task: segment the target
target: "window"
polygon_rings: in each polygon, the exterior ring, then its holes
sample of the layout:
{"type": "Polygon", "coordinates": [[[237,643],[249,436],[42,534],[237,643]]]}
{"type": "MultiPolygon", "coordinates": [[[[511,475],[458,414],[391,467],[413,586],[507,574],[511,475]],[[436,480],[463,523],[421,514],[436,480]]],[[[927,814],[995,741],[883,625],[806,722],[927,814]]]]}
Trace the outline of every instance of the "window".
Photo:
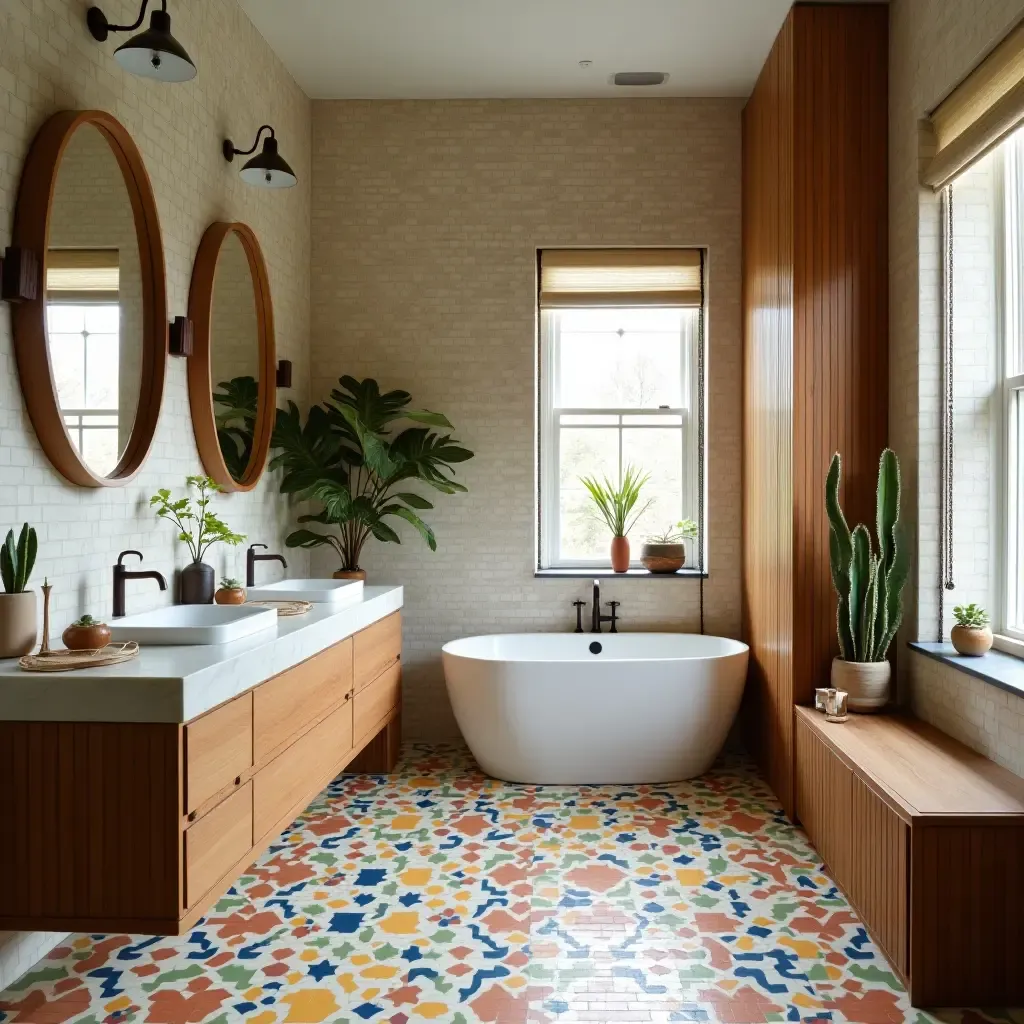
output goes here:
{"type": "Polygon", "coordinates": [[[119,263],[117,250],[52,249],[47,256],[47,324],[48,346],[59,404],[70,439],[92,471],[103,477],[115,470],[122,447],[119,411],[120,357],[119,263]]]}
{"type": "Polygon", "coordinates": [[[610,565],[608,528],[596,518],[581,476],[595,476],[619,483],[627,467],[634,466],[649,476],[640,504],[650,503],[631,531],[633,564],[639,567],[640,541],[687,518],[698,521],[699,538],[687,542],[687,568],[703,568],[703,323],[703,263],[700,250],[549,250],[541,253],[539,393],[539,569],[597,569],[610,565]]]}

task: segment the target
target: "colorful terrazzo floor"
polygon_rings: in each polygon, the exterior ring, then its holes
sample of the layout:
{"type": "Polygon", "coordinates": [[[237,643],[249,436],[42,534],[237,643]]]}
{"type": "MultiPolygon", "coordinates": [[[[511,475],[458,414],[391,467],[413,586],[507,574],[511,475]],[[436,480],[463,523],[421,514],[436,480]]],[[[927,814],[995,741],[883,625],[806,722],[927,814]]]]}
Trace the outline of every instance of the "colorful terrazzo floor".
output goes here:
{"type": "MultiPolygon", "coordinates": [[[[923,1024],[933,1018],[911,1007],[887,965],[826,875],[802,832],[788,824],[767,788],[743,760],[728,760],[699,781],[674,785],[619,787],[528,787],[489,780],[462,748],[411,747],[394,776],[347,776],[335,781],[186,938],[75,935],[0,996],[0,1021],[45,1024],[74,1021],[92,1024],[273,1022],[509,1024],[573,1021],[755,1022],[825,1020],[883,1024],[923,1024]]],[[[1024,1013],[944,1011],[941,1018],[961,1024],[995,1020],[1024,1024],[1024,1013]]]]}

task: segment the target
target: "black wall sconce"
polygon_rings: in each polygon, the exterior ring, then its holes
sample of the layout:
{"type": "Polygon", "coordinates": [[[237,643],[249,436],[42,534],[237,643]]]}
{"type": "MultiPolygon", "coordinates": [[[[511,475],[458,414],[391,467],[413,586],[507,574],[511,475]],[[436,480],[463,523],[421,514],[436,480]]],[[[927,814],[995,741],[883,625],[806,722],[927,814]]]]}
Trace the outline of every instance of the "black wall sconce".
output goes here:
{"type": "Polygon", "coordinates": [[[194,334],[192,321],[184,316],[176,316],[170,323],[169,329],[168,348],[170,356],[185,357],[190,357],[193,352],[194,334]]]}
{"type": "Polygon", "coordinates": [[[4,252],[4,256],[0,263],[0,297],[3,301],[14,302],[34,301],[39,295],[40,267],[38,256],[33,251],[16,247],[7,247],[4,252]]]}
{"type": "Polygon", "coordinates": [[[280,360],[277,365],[276,376],[276,386],[279,388],[285,388],[290,389],[292,386],[292,362],[289,360],[280,360]]]}
{"type": "Polygon", "coordinates": [[[225,140],[222,147],[225,159],[229,162],[233,161],[235,155],[247,156],[255,152],[263,132],[266,131],[270,134],[264,139],[261,153],[245,163],[240,170],[239,175],[243,181],[254,186],[268,188],[285,188],[295,186],[298,180],[291,167],[279,154],[278,145],[273,127],[269,125],[263,125],[258,130],[255,142],[248,150],[237,149],[229,138],[225,140]]]}
{"type": "MultiPolygon", "coordinates": [[[[197,73],[196,66],[184,48],[171,33],[171,20],[166,8],[166,0],[162,0],[161,9],[152,11],[149,29],[133,36],[115,50],[114,59],[129,73],[159,81],[175,83],[193,79],[197,73]]],[[[145,17],[148,0],[143,0],[138,18],[133,25],[111,25],[99,7],[90,7],[87,13],[87,25],[93,37],[101,43],[107,40],[109,33],[133,32],[140,27],[145,17]]]]}

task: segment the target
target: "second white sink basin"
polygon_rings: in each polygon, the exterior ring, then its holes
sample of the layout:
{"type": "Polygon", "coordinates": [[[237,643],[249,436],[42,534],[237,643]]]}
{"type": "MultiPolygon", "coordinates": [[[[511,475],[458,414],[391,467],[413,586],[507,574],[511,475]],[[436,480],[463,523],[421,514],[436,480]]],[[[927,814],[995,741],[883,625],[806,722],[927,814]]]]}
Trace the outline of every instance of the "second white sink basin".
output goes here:
{"type": "Polygon", "coordinates": [[[317,604],[326,604],[339,607],[359,602],[362,598],[363,584],[362,580],[321,579],[286,579],[271,584],[247,589],[247,601],[305,601],[317,604]]]}
{"type": "Polygon", "coordinates": [[[277,614],[276,609],[223,605],[180,605],[110,620],[111,640],[117,642],[135,641],[142,645],[210,645],[227,643],[276,626],[277,614]]]}

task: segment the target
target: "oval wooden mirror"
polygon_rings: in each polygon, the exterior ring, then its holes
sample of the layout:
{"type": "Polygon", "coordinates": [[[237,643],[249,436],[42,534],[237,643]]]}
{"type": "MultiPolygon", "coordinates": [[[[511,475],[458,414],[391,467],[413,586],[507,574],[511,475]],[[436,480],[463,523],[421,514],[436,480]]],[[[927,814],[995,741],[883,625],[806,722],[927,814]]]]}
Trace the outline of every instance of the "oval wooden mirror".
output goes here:
{"type": "Polygon", "coordinates": [[[34,139],[23,172],[15,216],[13,245],[37,254],[41,268],[37,299],[14,304],[13,319],[16,360],[27,409],[43,450],[57,470],[72,483],[94,487],[123,485],[138,473],[150,449],[159,419],[167,350],[166,296],[162,244],[155,198],[141,155],[124,126],[103,111],[64,111],[51,116],[34,139]]]}
{"type": "Polygon", "coordinates": [[[274,423],[276,403],[276,361],[272,303],[266,266],[258,240],[246,224],[218,222],[208,227],[201,241],[194,264],[189,295],[189,316],[194,326],[194,350],[188,366],[188,390],[195,437],[205,470],[225,491],[252,490],[264,472],[274,423]]]}

